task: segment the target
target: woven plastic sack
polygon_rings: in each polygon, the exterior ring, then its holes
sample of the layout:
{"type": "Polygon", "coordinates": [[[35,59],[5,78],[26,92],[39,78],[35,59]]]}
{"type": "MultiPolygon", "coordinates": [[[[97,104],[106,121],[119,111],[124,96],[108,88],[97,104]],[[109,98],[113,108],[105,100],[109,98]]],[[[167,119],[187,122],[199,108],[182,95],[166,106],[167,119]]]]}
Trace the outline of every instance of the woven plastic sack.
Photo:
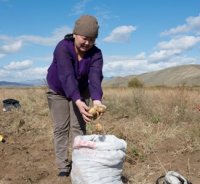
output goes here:
{"type": "Polygon", "coordinates": [[[127,144],[124,140],[120,139],[113,135],[88,135],[86,136],[77,136],[74,142],[72,156],[72,165],[71,178],[72,184],[122,184],[121,178],[122,172],[122,168],[125,157],[125,153],[127,144]]]}
{"type": "Polygon", "coordinates": [[[156,182],[156,184],[193,184],[181,175],[178,173],[174,171],[169,171],[165,174],[167,175],[164,175],[158,178],[156,182]]]}

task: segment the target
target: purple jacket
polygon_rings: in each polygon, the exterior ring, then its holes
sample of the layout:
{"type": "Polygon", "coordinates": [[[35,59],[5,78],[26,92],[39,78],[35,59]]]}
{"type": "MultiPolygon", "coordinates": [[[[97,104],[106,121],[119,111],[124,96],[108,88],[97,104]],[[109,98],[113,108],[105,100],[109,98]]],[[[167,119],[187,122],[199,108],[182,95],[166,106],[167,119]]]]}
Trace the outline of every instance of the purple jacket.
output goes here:
{"type": "Polygon", "coordinates": [[[103,63],[103,59],[102,55],[101,50],[94,46],[87,52],[82,60],[78,61],[74,46],[74,42],[73,38],[65,38],[59,42],[54,51],[53,60],[49,68],[48,67],[47,81],[49,88],[53,90],[59,94],[65,96],[69,99],[75,101],[81,98],[80,92],[85,90],[89,88],[90,95],[93,100],[101,100],[103,94],[101,84],[103,77],[102,71],[103,63]]]}

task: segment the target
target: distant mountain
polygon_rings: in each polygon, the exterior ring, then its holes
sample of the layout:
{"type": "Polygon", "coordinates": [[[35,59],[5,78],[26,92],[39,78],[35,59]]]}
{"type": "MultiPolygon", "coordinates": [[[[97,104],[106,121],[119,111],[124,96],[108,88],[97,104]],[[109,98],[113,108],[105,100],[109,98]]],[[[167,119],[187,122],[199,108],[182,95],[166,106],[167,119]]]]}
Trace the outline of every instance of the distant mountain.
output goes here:
{"type": "Polygon", "coordinates": [[[0,81],[0,87],[22,87],[37,86],[42,86],[46,85],[46,84],[45,80],[41,79],[36,79],[38,80],[31,80],[19,82],[12,82],[4,81],[0,81]]]}
{"type": "Polygon", "coordinates": [[[16,87],[25,86],[29,86],[31,85],[27,84],[15,82],[1,81],[0,82],[0,86],[3,87],[1,86],[10,87],[16,87]]]}
{"type": "Polygon", "coordinates": [[[171,87],[183,85],[188,86],[200,86],[200,65],[182,65],[180,66],[172,67],[157,71],[142,74],[138,75],[131,75],[124,77],[114,77],[110,80],[104,80],[103,82],[103,86],[106,87],[127,87],[128,83],[131,79],[136,78],[142,82],[146,86],[166,86],[171,87]]]}
{"type": "Polygon", "coordinates": [[[102,80],[108,81],[113,79],[113,77],[104,77],[104,79],[102,80]]]}
{"type": "Polygon", "coordinates": [[[21,83],[33,86],[42,86],[46,85],[46,80],[44,79],[36,79],[34,80],[28,80],[21,82],[21,83]]]}

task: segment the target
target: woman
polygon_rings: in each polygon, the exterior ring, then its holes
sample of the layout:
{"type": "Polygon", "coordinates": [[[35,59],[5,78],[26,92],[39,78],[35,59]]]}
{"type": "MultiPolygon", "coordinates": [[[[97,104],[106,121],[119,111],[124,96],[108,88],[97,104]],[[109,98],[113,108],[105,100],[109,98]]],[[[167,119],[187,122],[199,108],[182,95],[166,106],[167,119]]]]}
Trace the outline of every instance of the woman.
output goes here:
{"type": "Polygon", "coordinates": [[[91,121],[91,116],[88,112],[89,108],[89,99],[91,98],[93,105],[101,105],[102,96],[103,94],[101,84],[103,77],[102,73],[103,61],[101,50],[95,46],[95,42],[98,35],[99,26],[96,18],[89,15],[82,15],[75,23],[73,34],[66,35],[64,39],[59,42],[55,49],[52,62],[48,70],[47,79],[49,90],[47,93],[48,103],[53,120],[54,144],[56,159],[56,163],[59,170],[58,176],[69,176],[71,168],[71,164],[67,152],[69,141],[69,130],[71,130],[72,142],[77,135],[84,135],[86,132],[86,124],[84,123],[91,121]]]}

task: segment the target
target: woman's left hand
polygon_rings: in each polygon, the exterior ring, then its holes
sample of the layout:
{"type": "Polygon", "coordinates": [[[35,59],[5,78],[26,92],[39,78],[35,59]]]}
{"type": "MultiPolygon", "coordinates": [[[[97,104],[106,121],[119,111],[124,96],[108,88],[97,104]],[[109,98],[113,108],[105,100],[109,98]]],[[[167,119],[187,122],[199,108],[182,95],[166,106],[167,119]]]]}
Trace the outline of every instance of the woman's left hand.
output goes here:
{"type": "Polygon", "coordinates": [[[75,102],[79,110],[82,115],[83,118],[86,123],[91,122],[92,116],[92,115],[88,113],[89,108],[84,102],[79,99],[80,100],[78,100],[75,102]]]}

